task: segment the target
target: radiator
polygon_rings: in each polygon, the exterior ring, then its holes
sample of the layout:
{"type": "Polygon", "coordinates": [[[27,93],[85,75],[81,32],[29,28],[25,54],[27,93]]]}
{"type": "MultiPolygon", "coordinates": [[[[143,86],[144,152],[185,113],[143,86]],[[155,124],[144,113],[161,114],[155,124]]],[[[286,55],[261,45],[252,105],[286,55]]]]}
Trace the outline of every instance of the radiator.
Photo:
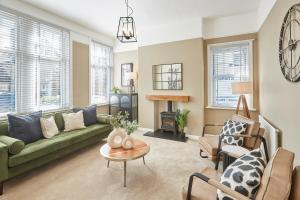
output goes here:
{"type": "Polygon", "coordinates": [[[279,138],[280,130],[275,127],[268,122],[263,116],[259,115],[259,117],[260,127],[265,129],[264,137],[265,137],[267,145],[269,157],[271,158],[274,154],[279,146],[279,138]]]}

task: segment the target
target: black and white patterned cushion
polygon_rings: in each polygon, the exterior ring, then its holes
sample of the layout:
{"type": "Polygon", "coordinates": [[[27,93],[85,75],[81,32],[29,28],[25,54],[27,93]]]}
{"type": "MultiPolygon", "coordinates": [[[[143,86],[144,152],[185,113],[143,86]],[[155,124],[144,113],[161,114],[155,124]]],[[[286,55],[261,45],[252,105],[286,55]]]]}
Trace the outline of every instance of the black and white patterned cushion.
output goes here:
{"type": "MultiPolygon", "coordinates": [[[[242,194],[247,197],[251,198],[255,197],[258,188],[266,165],[266,162],[263,155],[259,149],[255,149],[237,159],[237,160],[230,165],[226,169],[221,177],[221,183],[238,192],[242,194]]],[[[233,198],[219,190],[218,191],[218,200],[233,200],[233,198]]]]}
{"type": "MultiPolygon", "coordinates": [[[[248,125],[246,122],[242,122],[229,120],[224,123],[224,124],[221,135],[237,135],[244,134],[246,130],[248,125]]],[[[243,138],[236,137],[230,137],[224,136],[222,142],[223,142],[230,145],[235,145],[242,146],[243,144],[243,138]]]]}

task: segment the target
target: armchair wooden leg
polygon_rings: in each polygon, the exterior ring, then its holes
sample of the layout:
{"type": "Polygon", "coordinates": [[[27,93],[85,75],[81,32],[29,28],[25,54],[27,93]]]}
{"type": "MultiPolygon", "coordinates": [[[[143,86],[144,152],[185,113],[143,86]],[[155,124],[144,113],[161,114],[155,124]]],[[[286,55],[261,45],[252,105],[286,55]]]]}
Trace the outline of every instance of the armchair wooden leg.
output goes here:
{"type": "Polygon", "coordinates": [[[4,194],[3,193],[3,182],[0,182],[0,195],[4,194]]]}

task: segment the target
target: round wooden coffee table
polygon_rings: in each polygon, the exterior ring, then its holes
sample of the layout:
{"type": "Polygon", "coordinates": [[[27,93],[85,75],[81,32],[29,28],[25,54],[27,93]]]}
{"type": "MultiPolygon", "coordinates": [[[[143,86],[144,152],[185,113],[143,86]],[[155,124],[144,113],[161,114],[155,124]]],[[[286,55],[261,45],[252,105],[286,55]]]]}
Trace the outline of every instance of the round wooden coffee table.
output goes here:
{"type": "Polygon", "coordinates": [[[126,165],[127,161],[134,160],[139,158],[143,158],[143,162],[145,165],[145,160],[144,156],[150,151],[150,146],[144,142],[140,140],[134,140],[134,147],[131,149],[126,150],[126,149],[121,148],[111,149],[107,143],[103,145],[100,149],[100,153],[107,161],[108,159],[107,167],[109,167],[110,161],[123,162],[124,162],[124,187],[126,187],[126,165]]]}

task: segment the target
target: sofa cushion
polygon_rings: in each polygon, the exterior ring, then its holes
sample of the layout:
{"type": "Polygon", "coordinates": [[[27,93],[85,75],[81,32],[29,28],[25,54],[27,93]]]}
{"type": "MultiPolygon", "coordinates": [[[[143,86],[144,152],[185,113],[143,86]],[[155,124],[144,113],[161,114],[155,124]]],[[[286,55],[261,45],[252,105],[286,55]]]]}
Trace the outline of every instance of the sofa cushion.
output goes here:
{"type": "Polygon", "coordinates": [[[221,136],[224,136],[222,140],[222,142],[227,143],[225,144],[233,145],[242,146],[244,142],[244,138],[238,137],[237,138],[233,137],[225,136],[226,135],[238,135],[245,134],[248,124],[245,122],[229,120],[225,122],[223,127],[222,130],[221,136]]]}
{"type": "MultiPolygon", "coordinates": [[[[201,180],[197,178],[194,178],[193,183],[191,195],[191,200],[216,200],[217,196],[217,190],[216,188],[201,180]]],[[[200,172],[202,174],[212,179],[218,180],[219,182],[221,174],[215,170],[211,168],[206,168],[200,172]]],[[[188,186],[184,186],[182,194],[182,199],[186,199],[188,186]]]]}
{"type": "Polygon", "coordinates": [[[55,120],[53,116],[51,116],[47,118],[41,118],[40,121],[41,126],[43,135],[46,138],[50,138],[58,134],[59,132],[59,131],[56,124],[55,120]]]}
{"type": "Polygon", "coordinates": [[[0,135],[0,142],[7,145],[8,147],[8,152],[11,154],[17,154],[23,150],[25,146],[25,143],[22,141],[18,139],[7,136],[2,135],[1,137],[0,135]]]}
{"type": "Polygon", "coordinates": [[[91,137],[108,132],[111,129],[109,125],[96,124],[91,126],[90,126],[85,129],[72,131],[66,133],[66,132],[60,134],[53,137],[49,139],[43,139],[30,144],[25,146],[25,148],[19,154],[15,155],[9,157],[9,161],[8,163],[9,167],[13,167],[30,161],[36,159],[40,157],[45,156],[50,153],[77,143],[85,140],[91,137]]]}
{"type": "MultiPolygon", "coordinates": [[[[246,122],[248,124],[247,129],[245,133],[246,135],[250,135],[254,136],[258,134],[259,132],[260,126],[259,122],[257,122],[253,120],[240,115],[234,114],[233,116],[232,114],[231,120],[235,121],[246,122]]],[[[258,139],[256,138],[245,138],[244,141],[244,147],[252,149],[257,148],[256,144],[258,139]]]]}
{"type": "Polygon", "coordinates": [[[73,109],[74,112],[78,112],[82,110],[83,110],[84,124],[85,126],[89,126],[97,123],[97,107],[96,105],[92,105],[84,108],[73,108],[73,109]]]}
{"type": "Polygon", "coordinates": [[[65,124],[64,123],[65,127],[64,131],[70,131],[80,129],[86,128],[84,124],[83,112],[82,110],[75,113],[67,113],[69,114],[62,113],[65,124]]]}
{"type": "MultiPolygon", "coordinates": [[[[221,178],[221,184],[225,185],[231,189],[236,191],[245,196],[252,199],[255,195],[259,186],[260,182],[266,163],[260,149],[255,149],[244,155],[240,157],[230,165],[226,169],[223,174],[221,178]]],[[[225,193],[218,189],[218,200],[226,200],[233,199],[231,196],[225,193]]]]}
{"type": "Polygon", "coordinates": [[[8,121],[4,120],[1,120],[0,123],[0,135],[9,135],[8,132],[8,121]]]}
{"type": "Polygon", "coordinates": [[[293,165],[294,157],[294,153],[288,151],[282,148],[279,148],[274,155],[267,165],[264,172],[258,192],[255,200],[287,200],[289,197],[291,187],[292,179],[293,165]]]}
{"type": "Polygon", "coordinates": [[[42,111],[38,111],[38,112],[31,113],[26,115],[16,115],[8,114],[9,130],[9,136],[23,141],[27,144],[34,142],[42,138],[43,136],[40,124],[40,119],[42,115],[42,111]]]}
{"type": "Polygon", "coordinates": [[[97,122],[101,124],[110,124],[110,120],[111,116],[106,114],[98,114],[97,117],[97,122]]]}
{"type": "Polygon", "coordinates": [[[223,145],[222,147],[222,151],[225,152],[226,152],[226,154],[232,157],[237,158],[238,158],[248,153],[249,153],[250,150],[247,149],[243,147],[234,145],[223,145]]]}
{"type": "Polygon", "coordinates": [[[64,130],[65,129],[64,124],[64,120],[62,114],[65,113],[70,113],[73,111],[69,110],[63,110],[65,111],[56,112],[54,115],[55,121],[57,126],[60,131],[64,130]]]}

